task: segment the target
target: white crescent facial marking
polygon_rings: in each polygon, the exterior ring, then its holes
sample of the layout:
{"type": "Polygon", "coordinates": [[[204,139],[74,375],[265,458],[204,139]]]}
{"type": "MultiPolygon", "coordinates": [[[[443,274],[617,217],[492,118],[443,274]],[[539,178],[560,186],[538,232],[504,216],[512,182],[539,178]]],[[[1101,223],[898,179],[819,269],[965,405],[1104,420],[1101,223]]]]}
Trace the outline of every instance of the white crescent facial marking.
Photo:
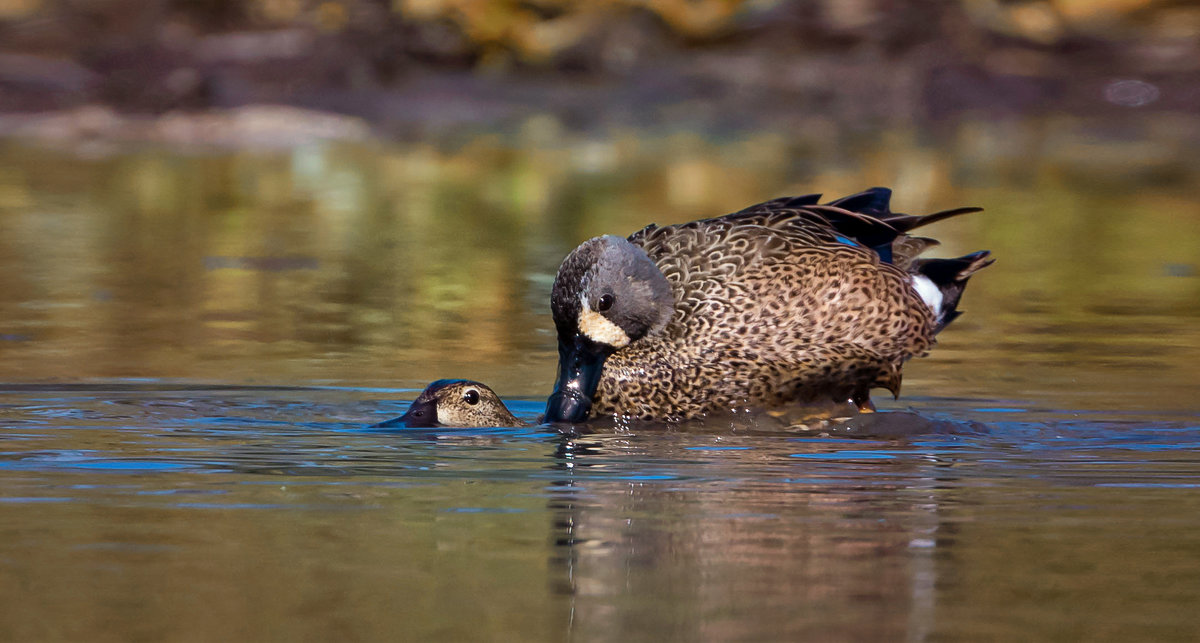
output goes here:
{"type": "Polygon", "coordinates": [[[577,322],[578,327],[581,333],[596,343],[611,346],[618,349],[627,346],[631,341],[627,334],[617,325],[599,313],[592,310],[585,299],[581,296],[581,307],[577,322]]]}
{"type": "Polygon", "coordinates": [[[434,412],[434,421],[439,424],[444,425],[452,425],[454,419],[444,406],[443,402],[444,392],[440,392],[435,396],[433,408],[434,412]]]}
{"type": "Polygon", "coordinates": [[[934,282],[926,276],[917,274],[912,277],[912,283],[916,291],[923,301],[928,305],[935,315],[940,317],[943,300],[943,294],[934,282]]]}

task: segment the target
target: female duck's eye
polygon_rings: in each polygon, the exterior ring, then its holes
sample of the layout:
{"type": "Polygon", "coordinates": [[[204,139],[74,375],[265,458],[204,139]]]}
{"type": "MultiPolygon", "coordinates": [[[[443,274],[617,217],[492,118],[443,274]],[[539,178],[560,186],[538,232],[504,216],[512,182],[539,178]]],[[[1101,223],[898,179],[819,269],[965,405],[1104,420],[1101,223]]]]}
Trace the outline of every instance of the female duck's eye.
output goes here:
{"type": "Polygon", "coordinates": [[[612,294],[604,294],[599,299],[597,303],[597,312],[605,312],[612,308],[615,300],[612,294]]]}
{"type": "Polygon", "coordinates": [[[472,389],[468,389],[464,394],[464,400],[470,405],[474,405],[478,403],[480,398],[478,391],[472,389]]]}

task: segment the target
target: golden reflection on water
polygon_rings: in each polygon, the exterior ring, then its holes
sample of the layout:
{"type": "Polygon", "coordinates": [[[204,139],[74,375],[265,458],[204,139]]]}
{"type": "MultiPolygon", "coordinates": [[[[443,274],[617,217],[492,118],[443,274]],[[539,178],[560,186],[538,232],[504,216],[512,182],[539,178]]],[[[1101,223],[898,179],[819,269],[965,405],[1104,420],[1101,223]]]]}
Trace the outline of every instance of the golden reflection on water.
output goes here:
{"type": "Polygon", "coordinates": [[[477,507],[481,490],[469,484],[424,485],[420,493],[397,493],[391,486],[361,480],[340,487],[294,479],[231,478],[175,473],[164,490],[140,477],[108,473],[92,492],[66,488],[79,474],[57,476],[72,501],[0,505],[0,515],[50,533],[34,544],[38,532],[18,531],[22,539],[6,542],[5,552],[23,551],[21,561],[3,560],[7,578],[0,582],[0,634],[7,640],[336,640],[482,640],[481,633],[511,633],[525,640],[557,640],[565,626],[565,600],[546,591],[549,563],[543,547],[546,528],[542,504],[524,483],[491,483],[486,491],[503,499],[516,492],[530,495],[510,513],[447,513],[445,507],[477,507]]]}

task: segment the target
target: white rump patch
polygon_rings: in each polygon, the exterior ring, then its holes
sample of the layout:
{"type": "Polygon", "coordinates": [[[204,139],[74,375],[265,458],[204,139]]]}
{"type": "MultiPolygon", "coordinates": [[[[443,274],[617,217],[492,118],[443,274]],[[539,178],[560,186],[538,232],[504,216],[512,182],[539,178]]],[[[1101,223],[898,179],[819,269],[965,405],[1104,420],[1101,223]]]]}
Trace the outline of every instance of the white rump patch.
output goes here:
{"type": "Polygon", "coordinates": [[[939,318],[942,312],[943,294],[935,283],[930,278],[919,274],[912,277],[912,283],[919,296],[930,308],[939,318]]]}
{"type": "Polygon", "coordinates": [[[627,346],[631,341],[628,335],[621,328],[601,314],[590,309],[586,301],[581,296],[581,307],[578,319],[578,327],[581,333],[596,343],[611,346],[618,349],[627,346]]]}

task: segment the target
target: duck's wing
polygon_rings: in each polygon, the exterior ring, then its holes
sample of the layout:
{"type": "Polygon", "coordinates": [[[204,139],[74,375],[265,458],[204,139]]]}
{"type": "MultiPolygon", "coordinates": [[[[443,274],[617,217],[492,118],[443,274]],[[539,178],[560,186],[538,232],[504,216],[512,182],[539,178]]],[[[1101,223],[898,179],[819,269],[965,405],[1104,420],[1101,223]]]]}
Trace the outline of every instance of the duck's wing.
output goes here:
{"type": "MultiPolygon", "coordinates": [[[[728,215],[692,222],[691,230],[701,228],[702,224],[706,224],[722,220],[732,223],[740,222],[753,223],[758,219],[800,208],[819,204],[822,194],[809,194],[807,195],[781,197],[746,207],[739,211],[728,215]]],[[[642,248],[657,232],[659,237],[672,235],[676,230],[690,224],[680,224],[669,226],[661,226],[651,223],[631,235],[626,239],[642,248]]]]}
{"type": "Polygon", "coordinates": [[[862,192],[837,199],[824,205],[826,205],[873,217],[887,223],[898,232],[906,233],[918,227],[930,224],[959,215],[981,211],[979,207],[962,207],[921,215],[911,215],[890,211],[891,189],[883,187],[874,187],[862,192]]]}
{"type": "MultiPolygon", "coordinates": [[[[871,216],[827,205],[777,206],[791,199],[777,199],[725,216],[668,226],[650,226],[631,235],[628,240],[643,249],[664,274],[676,294],[676,321],[701,326],[724,321],[728,308],[746,307],[748,312],[760,314],[775,306],[801,307],[810,312],[803,315],[780,314],[792,324],[833,313],[826,302],[849,302],[870,310],[853,323],[880,316],[879,324],[890,323],[882,318],[890,313],[915,317],[904,323],[924,328],[930,315],[907,283],[909,279],[903,267],[891,265],[870,242],[888,243],[888,260],[898,233],[885,222],[871,216]],[[873,297],[887,302],[887,306],[869,305],[873,297]],[[904,312],[910,305],[917,311],[911,314],[904,312]]],[[[905,251],[918,252],[934,242],[905,237],[905,251]]],[[[808,204],[815,197],[800,197],[808,204]]]]}
{"type": "Polygon", "coordinates": [[[908,235],[914,229],[956,216],[981,211],[978,207],[962,207],[921,215],[898,213],[890,211],[891,189],[876,187],[820,205],[820,194],[778,198],[754,205],[728,215],[670,226],[649,225],[630,236],[629,241],[643,248],[653,257],[660,248],[680,244],[690,245],[696,241],[687,237],[728,234],[741,226],[748,226],[803,238],[815,246],[858,245],[873,250],[882,262],[893,264],[905,271],[913,271],[918,255],[939,243],[935,239],[908,235]]]}
{"type": "Polygon", "coordinates": [[[745,250],[745,243],[767,246],[757,250],[768,252],[798,243],[815,248],[845,245],[872,249],[884,262],[892,262],[891,244],[901,234],[887,222],[872,215],[831,205],[819,205],[820,194],[778,198],[748,207],[732,214],[680,224],[663,226],[649,225],[627,237],[630,242],[643,248],[652,258],[685,252],[702,252],[704,245],[719,249],[745,250]],[[743,240],[730,245],[735,238],[743,240]]]}
{"type": "MultiPolygon", "coordinates": [[[[815,228],[827,227],[836,232],[831,241],[845,244],[848,240],[874,250],[883,262],[892,263],[907,270],[922,252],[938,243],[935,239],[907,235],[914,229],[960,215],[981,211],[979,207],[962,207],[921,215],[911,215],[890,211],[892,191],[884,187],[874,187],[864,191],[820,204],[820,195],[814,194],[797,197],[783,197],[751,206],[733,214],[716,218],[732,222],[753,223],[760,222],[785,223],[789,217],[815,228]]],[[[814,230],[825,241],[829,241],[831,236],[814,230]]]]}
{"type": "Polygon", "coordinates": [[[822,196],[821,194],[807,194],[809,195],[781,197],[747,207],[733,214],[734,215],[764,211],[769,211],[792,208],[796,208],[818,204],[822,196]]]}

